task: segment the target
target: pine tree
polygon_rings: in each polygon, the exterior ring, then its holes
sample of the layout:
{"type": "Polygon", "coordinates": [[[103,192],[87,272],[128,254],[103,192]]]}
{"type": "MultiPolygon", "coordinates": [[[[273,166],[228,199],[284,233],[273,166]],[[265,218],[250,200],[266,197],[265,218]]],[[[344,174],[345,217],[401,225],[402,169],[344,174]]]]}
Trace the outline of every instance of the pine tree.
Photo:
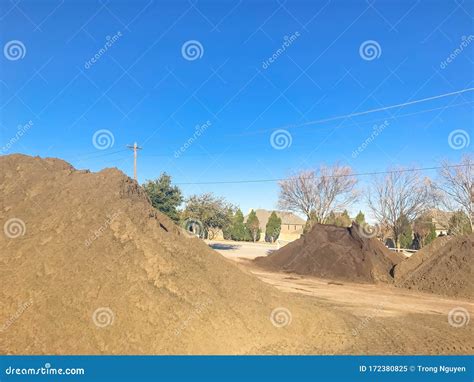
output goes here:
{"type": "Polygon", "coordinates": [[[171,186],[171,177],[166,173],[162,173],[159,178],[153,181],[149,180],[143,185],[143,187],[149,197],[153,207],[170,217],[173,221],[178,222],[179,220],[179,213],[177,209],[183,201],[183,197],[180,189],[176,186],[171,186]]]}
{"type": "Polygon", "coordinates": [[[413,225],[413,229],[416,242],[418,248],[421,248],[433,241],[437,237],[435,227],[430,216],[422,215],[415,219],[413,225]]]}
{"type": "Polygon", "coordinates": [[[365,215],[361,212],[363,211],[359,211],[359,212],[356,217],[355,220],[356,223],[360,225],[362,225],[366,223],[365,220],[365,215]]]}
{"type": "Polygon", "coordinates": [[[255,211],[252,209],[250,213],[247,218],[246,224],[246,227],[252,238],[253,242],[255,242],[260,239],[259,238],[260,234],[259,221],[255,211]]]}
{"type": "Polygon", "coordinates": [[[351,220],[349,214],[347,210],[343,210],[345,211],[338,217],[337,221],[337,225],[343,227],[349,227],[351,224],[351,220]]]}
{"type": "Polygon", "coordinates": [[[407,215],[402,215],[397,219],[396,223],[392,229],[393,231],[393,238],[395,242],[397,249],[404,248],[410,248],[413,240],[413,231],[410,222],[406,216],[407,215]]]}
{"type": "Polygon", "coordinates": [[[468,216],[462,211],[457,211],[450,217],[448,225],[449,225],[448,232],[451,235],[459,235],[468,234],[472,233],[470,222],[468,216]]]}
{"type": "Polygon", "coordinates": [[[434,224],[431,224],[430,229],[430,231],[426,238],[424,242],[424,245],[426,245],[432,242],[437,236],[436,229],[434,224]]]}
{"type": "Polygon", "coordinates": [[[345,211],[341,214],[337,214],[332,211],[331,211],[326,220],[325,224],[335,225],[341,227],[349,227],[351,224],[351,220],[350,218],[347,210],[343,210],[345,211]]]}
{"type": "Polygon", "coordinates": [[[398,240],[399,248],[403,248],[410,249],[412,245],[413,239],[413,231],[410,223],[408,219],[405,215],[402,215],[399,219],[398,223],[399,233],[398,240]]]}
{"type": "Polygon", "coordinates": [[[233,218],[230,230],[230,236],[232,240],[241,241],[246,241],[250,239],[250,237],[246,229],[244,222],[244,217],[242,212],[239,208],[235,213],[234,217],[233,218]]]}
{"type": "MultiPolygon", "coordinates": [[[[313,227],[317,220],[316,221],[315,215],[316,214],[312,213],[310,214],[310,218],[308,218],[306,222],[303,230],[303,234],[305,234],[309,232],[313,227]]],[[[328,224],[330,223],[326,223],[324,224],[328,224]]]]}
{"type": "Polygon", "coordinates": [[[326,219],[325,224],[332,225],[337,225],[337,219],[335,213],[332,211],[331,211],[326,219]]]}
{"type": "Polygon", "coordinates": [[[273,211],[270,216],[266,225],[266,239],[271,240],[269,241],[273,243],[278,237],[281,231],[281,218],[278,217],[274,211],[273,211]]]}

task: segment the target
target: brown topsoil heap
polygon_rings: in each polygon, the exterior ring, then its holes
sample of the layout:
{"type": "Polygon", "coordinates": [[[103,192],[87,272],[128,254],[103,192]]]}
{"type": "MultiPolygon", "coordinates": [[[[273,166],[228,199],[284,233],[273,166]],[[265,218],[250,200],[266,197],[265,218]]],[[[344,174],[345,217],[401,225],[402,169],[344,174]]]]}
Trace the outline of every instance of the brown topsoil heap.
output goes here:
{"type": "MultiPolygon", "coordinates": [[[[78,171],[62,160],[34,158],[22,155],[0,156],[0,294],[0,354],[226,354],[333,353],[342,352],[353,340],[345,322],[333,312],[301,297],[289,296],[265,284],[213,251],[201,240],[189,237],[166,217],[152,208],[143,190],[132,180],[116,169],[106,169],[97,173],[78,171]],[[270,317],[275,308],[284,308],[291,312],[291,325],[280,327],[272,324],[270,317]],[[339,331],[349,334],[340,336],[337,342],[328,334],[339,331]]],[[[275,317],[277,324],[289,319],[284,309],[275,317]]]]}
{"type": "Polygon", "coordinates": [[[396,266],[394,272],[396,286],[454,297],[474,299],[474,234],[456,237],[451,236],[441,237],[437,239],[413,255],[408,259],[396,266]]]}
{"type": "Polygon", "coordinates": [[[309,233],[266,257],[259,257],[254,260],[258,265],[270,270],[281,271],[330,279],[367,283],[392,282],[391,272],[394,265],[403,259],[398,255],[391,252],[378,240],[361,235],[362,229],[355,222],[350,228],[316,224],[309,233]]]}

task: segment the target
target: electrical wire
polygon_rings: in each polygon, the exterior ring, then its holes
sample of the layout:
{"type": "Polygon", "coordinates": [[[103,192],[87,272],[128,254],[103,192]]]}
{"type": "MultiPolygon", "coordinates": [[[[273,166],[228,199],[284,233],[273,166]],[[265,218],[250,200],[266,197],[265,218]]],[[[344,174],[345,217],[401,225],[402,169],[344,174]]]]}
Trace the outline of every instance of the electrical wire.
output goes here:
{"type": "MultiPolygon", "coordinates": [[[[377,175],[398,173],[407,172],[425,171],[436,170],[444,168],[456,168],[469,166],[464,164],[460,165],[438,166],[431,167],[402,169],[394,170],[382,171],[368,172],[348,174],[334,175],[325,175],[325,177],[330,178],[352,177],[365,176],[373,176],[377,175]]],[[[277,182],[285,181],[291,179],[291,177],[289,178],[260,179],[250,180],[219,181],[199,182],[180,182],[174,183],[177,185],[200,185],[223,184],[231,184],[254,183],[277,182]]]]}

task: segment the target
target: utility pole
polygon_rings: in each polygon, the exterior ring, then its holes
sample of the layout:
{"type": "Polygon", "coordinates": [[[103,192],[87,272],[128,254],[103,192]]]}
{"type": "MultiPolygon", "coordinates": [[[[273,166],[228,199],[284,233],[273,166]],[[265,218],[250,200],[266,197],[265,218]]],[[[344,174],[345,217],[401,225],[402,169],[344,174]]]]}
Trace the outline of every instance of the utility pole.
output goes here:
{"type": "Polygon", "coordinates": [[[132,145],[127,145],[127,148],[133,149],[134,153],[134,178],[136,182],[137,180],[137,150],[141,150],[142,148],[138,146],[136,142],[132,145]]]}

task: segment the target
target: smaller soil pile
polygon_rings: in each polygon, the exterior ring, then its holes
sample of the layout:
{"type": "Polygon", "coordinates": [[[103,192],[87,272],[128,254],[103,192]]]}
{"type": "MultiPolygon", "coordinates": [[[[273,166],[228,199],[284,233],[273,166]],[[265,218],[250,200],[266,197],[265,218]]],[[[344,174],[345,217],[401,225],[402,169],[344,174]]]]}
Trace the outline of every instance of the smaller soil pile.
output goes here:
{"type": "Polygon", "coordinates": [[[393,282],[391,272],[395,264],[403,260],[399,255],[391,252],[378,240],[364,236],[363,228],[354,223],[350,228],[316,224],[310,232],[299,239],[287,245],[269,256],[256,258],[255,263],[264,268],[274,271],[281,271],[324,278],[366,283],[393,282]]]}
{"type": "Polygon", "coordinates": [[[455,237],[449,236],[437,239],[429,245],[395,267],[394,273],[396,286],[454,297],[474,299],[474,234],[467,236],[455,237]]]}

